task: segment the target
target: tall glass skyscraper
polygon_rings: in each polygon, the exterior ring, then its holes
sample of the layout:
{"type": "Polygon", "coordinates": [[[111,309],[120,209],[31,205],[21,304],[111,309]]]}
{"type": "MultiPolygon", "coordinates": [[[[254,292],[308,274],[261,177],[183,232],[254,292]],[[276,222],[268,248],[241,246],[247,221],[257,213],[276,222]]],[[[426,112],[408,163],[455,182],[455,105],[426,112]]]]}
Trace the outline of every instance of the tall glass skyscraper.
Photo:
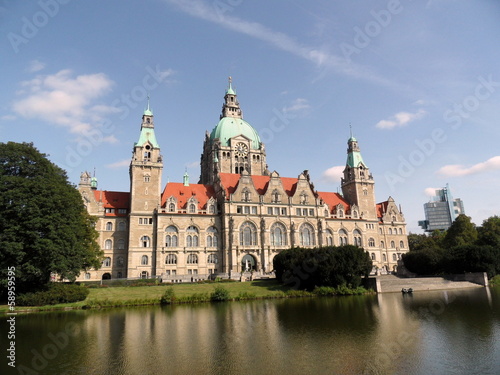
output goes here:
{"type": "Polygon", "coordinates": [[[418,223],[425,231],[430,232],[437,230],[447,230],[451,225],[458,215],[465,213],[463,203],[461,199],[453,199],[448,183],[445,188],[436,190],[435,196],[431,198],[430,202],[424,204],[425,220],[419,221],[418,223]]]}

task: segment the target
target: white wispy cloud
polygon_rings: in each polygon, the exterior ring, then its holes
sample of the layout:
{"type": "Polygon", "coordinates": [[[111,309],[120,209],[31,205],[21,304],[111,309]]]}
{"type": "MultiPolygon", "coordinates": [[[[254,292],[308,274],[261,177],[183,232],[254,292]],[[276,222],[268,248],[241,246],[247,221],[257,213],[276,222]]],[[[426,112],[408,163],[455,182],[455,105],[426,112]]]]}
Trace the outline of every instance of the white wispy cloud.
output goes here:
{"type": "Polygon", "coordinates": [[[416,113],[406,112],[399,112],[387,119],[379,121],[376,125],[377,128],[382,129],[392,129],[398,127],[402,127],[407,125],[411,122],[424,117],[427,113],[424,109],[419,109],[416,113]]]}
{"type": "Polygon", "coordinates": [[[200,164],[199,161],[195,161],[185,164],[185,167],[188,168],[195,168],[199,167],[200,164]]]}
{"type": "Polygon", "coordinates": [[[488,171],[500,169],[500,156],[494,156],[484,162],[478,163],[470,167],[465,166],[456,164],[454,165],[447,165],[441,168],[436,172],[437,174],[449,177],[458,177],[465,176],[482,172],[488,170],[488,171]]]}
{"type": "Polygon", "coordinates": [[[326,182],[335,183],[339,183],[341,178],[342,176],[343,178],[343,171],[345,168],[345,166],[334,166],[322,172],[322,180],[326,182]]]}
{"type": "Polygon", "coordinates": [[[117,169],[127,167],[130,165],[130,159],[123,159],[125,160],[117,161],[117,162],[105,165],[106,168],[115,169],[117,169]]]}
{"type": "Polygon", "coordinates": [[[294,100],[289,105],[283,108],[283,112],[286,113],[295,113],[307,110],[311,108],[311,107],[307,99],[303,98],[298,98],[294,100]]]}
{"type": "Polygon", "coordinates": [[[352,62],[341,56],[335,55],[324,49],[308,46],[300,43],[290,36],[282,32],[276,31],[268,27],[257,22],[248,21],[235,16],[229,15],[228,5],[226,6],[217,1],[213,2],[205,2],[201,0],[163,0],[178,7],[181,11],[194,17],[208,21],[228,29],[263,41],[278,49],[282,50],[309,61],[322,68],[331,68],[337,73],[354,77],[389,86],[398,86],[384,78],[379,76],[368,68],[352,62]]]}
{"type": "Polygon", "coordinates": [[[46,64],[38,60],[32,60],[29,64],[28,70],[30,73],[34,73],[44,69],[46,65],[46,64]]]}
{"type": "MultiPolygon", "coordinates": [[[[82,134],[94,128],[96,123],[103,120],[103,115],[115,111],[110,107],[95,103],[97,99],[110,91],[114,83],[103,73],[99,73],[75,76],[71,70],[66,69],[51,75],[38,75],[32,80],[20,82],[22,89],[17,93],[22,98],[18,98],[11,108],[17,115],[26,118],[40,119],[49,123],[66,127],[73,133],[82,134]]],[[[108,141],[113,141],[110,137],[108,141]]]]}
{"type": "Polygon", "coordinates": [[[439,188],[437,188],[429,187],[424,190],[425,195],[430,196],[435,196],[436,189],[437,190],[441,189],[439,188]]]}

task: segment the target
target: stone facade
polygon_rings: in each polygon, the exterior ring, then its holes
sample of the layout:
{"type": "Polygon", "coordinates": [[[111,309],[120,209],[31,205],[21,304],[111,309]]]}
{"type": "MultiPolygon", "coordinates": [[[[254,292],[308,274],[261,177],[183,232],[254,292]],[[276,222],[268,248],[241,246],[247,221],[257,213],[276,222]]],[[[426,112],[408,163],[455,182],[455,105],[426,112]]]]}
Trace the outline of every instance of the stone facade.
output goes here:
{"type": "Polygon", "coordinates": [[[201,174],[199,184],[190,184],[187,172],[182,183],[168,183],[162,191],[163,161],[154,131],[154,116],[148,106],[142,117],[139,141],[134,144],[130,170],[130,192],[113,192],[97,189],[97,180],[87,172],[82,173],[79,188],[89,213],[98,217],[99,243],[105,253],[102,269],[81,273],[79,280],[162,277],[162,279],[181,282],[207,278],[210,274],[236,278],[246,270],[262,275],[272,272],[274,256],[283,250],[294,246],[311,247],[331,245],[354,244],[363,247],[373,259],[375,272],[395,271],[402,254],[408,251],[405,218],[392,198],[380,203],[375,200],[374,179],[362,158],[357,140],[351,136],[348,141],[347,160],[341,182],[342,194],[316,191],[307,170],[295,178],[281,177],[276,171],[270,172],[267,167],[265,148],[254,128],[243,119],[237,97],[230,83],[225,95],[220,121],[210,134],[206,133],[201,158],[201,174]]]}

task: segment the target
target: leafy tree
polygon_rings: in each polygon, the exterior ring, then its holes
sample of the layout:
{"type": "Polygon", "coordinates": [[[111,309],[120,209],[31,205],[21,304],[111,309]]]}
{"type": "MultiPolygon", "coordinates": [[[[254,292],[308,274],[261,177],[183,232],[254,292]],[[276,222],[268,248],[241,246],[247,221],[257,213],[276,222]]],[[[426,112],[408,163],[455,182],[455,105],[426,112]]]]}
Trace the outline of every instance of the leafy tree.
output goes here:
{"type": "Polygon", "coordinates": [[[434,248],[427,248],[417,251],[411,251],[403,255],[403,260],[405,267],[410,271],[422,275],[430,275],[437,274],[442,272],[442,267],[444,256],[444,251],[441,249],[436,247],[434,248]]]}
{"type": "Polygon", "coordinates": [[[478,244],[483,245],[488,245],[500,248],[500,217],[496,216],[493,216],[485,220],[484,219],[482,226],[478,230],[478,244]]]}
{"type": "Polygon", "coordinates": [[[79,192],[68,182],[66,172],[52,163],[30,143],[0,143],[0,282],[3,288],[6,284],[8,266],[16,268],[16,292],[42,290],[50,281],[51,273],[56,273],[63,279],[74,280],[82,270],[100,267],[100,258],[103,254],[96,241],[98,234],[94,228],[95,220],[87,213],[79,192]]]}
{"type": "Polygon", "coordinates": [[[474,243],[478,237],[478,233],[475,225],[471,222],[471,218],[461,213],[455,220],[447,231],[443,241],[443,246],[447,248],[451,248],[457,246],[461,246],[470,245],[474,243]]]}
{"type": "Polygon", "coordinates": [[[285,283],[301,289],[313,290],[317,286],[331,286],[336,287],[340,285],[348,285],[355,288],[360,285],[362,276],[368,275],[372,268],[372,261],[369,255],[361,248],[350,245],[336,247],[332,246],[313,249],[303,248],[294,248],[283,251],[274,257],[273,263],[277,279],[285,283]]]}
{"type": "Polygon", "coordinates": [[[443,240],[444,236],[443,232],[439,231],[433,231],[430,235],[422,234],[415,234],[411,233],[408,235],[408,239],[409,247],[410,251],[416,251],[428,249],[436,249],[440,248],[443,240]]]}

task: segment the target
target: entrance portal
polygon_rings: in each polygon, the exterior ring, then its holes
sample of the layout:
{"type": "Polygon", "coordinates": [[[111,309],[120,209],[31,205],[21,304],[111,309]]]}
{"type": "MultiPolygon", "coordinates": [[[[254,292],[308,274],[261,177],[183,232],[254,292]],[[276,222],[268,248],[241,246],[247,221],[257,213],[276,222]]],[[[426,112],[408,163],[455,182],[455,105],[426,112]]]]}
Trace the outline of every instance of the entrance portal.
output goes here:
{"type": "Polygon", "coordinates": [[[241,267],[242,271],[248,272],[252,271],[256,271],[256,262],[255,258],[251,255],[247,254],[242,259],[241,263],[241,267]]]}

